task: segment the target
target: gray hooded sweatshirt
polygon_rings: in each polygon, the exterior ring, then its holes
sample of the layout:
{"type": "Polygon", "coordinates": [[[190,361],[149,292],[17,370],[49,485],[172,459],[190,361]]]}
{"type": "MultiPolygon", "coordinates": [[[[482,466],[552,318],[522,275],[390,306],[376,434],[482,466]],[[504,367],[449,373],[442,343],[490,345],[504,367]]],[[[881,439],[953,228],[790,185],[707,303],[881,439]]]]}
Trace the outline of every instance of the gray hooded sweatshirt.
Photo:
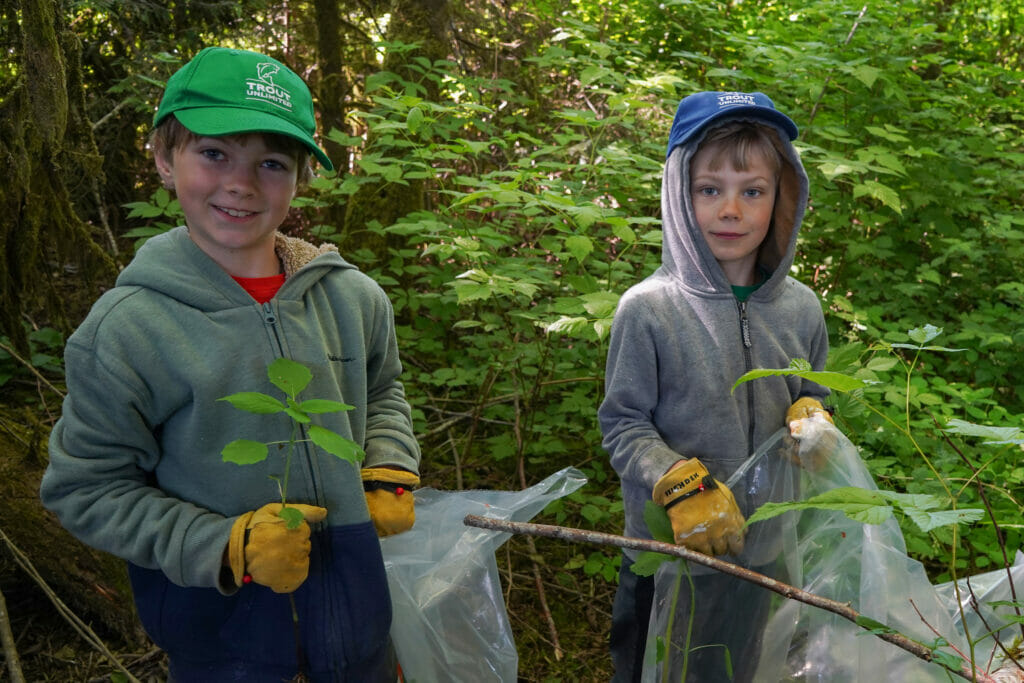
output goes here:
{"type": "Polygon", "coordinates": [[[606,396],[598,412],[604,446],[620,479],[625,508],[625,535],[650,539],[643,517],[644,506],[659,478],[679,459],[696,457],[723,483],[764,440],[783,426],[787,409],[798,397],[809,396],[824,400],[828,389],[795,376],[765,378],[744,383],[731,392],[735,380],[753,368],[786,368],[794,358],[807,359],[815,370],[823,370],[828,351],[828,340],[821,304],[812,290],[788,276],[808,195],[807,177],[794,147],[780,130],[778,147],[783,159],[772,224],[759,253],[759,266],[770,276],[744,303],[740,303],[699,229],[690,197],[690,163],[703,138],[703,134],[673,149],[666,162],[662,187],[663,244],[661,267],[622,296],[613,322],[606,368],[606,396]]]}

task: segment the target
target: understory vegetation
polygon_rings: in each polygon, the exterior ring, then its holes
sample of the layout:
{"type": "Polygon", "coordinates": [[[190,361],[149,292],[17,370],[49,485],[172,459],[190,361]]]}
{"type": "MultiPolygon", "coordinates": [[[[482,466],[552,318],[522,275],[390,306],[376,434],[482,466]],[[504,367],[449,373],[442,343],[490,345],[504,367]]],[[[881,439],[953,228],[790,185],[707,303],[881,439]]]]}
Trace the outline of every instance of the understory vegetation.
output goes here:
{"type": "MultiPolygon", "coordinates": [[[[325,125],[338,172],[320,174],[295,204],[287,232],[338,245],[342,254],[383,285],[395,307],[406,385],[423,451],[423,484],[442,489],[520,489],[570,465],[587,475],[588,485],[552,505],[533,521],[614,533],[622,529],[622,504],[597,425],[608,333],[619,295],[660,265],[660,181],[668,132],[678,100],[696,90],[762,91],[801,127],[796,143],[810,178],[811,197],[792,274],[820,294],[832,346],[828,369],[868,381],[853,394],[836,393],[836,425],[854,442],[881,489],[938,495],[952,508],[984,508],[982,521],[922,531],[908,519],[900,520],[910,553],[937,583],[1005,567],[1024,540],[1024,363],[1024,211],[1024,71],[1024,3],[987,1],[886,3],[837,0],[750,2],[527,0],[508,3],[467,2],[445,7],[450,24],[441,51],[358,3],[332,3],[358,35],[345,44],[343,116],[325,125]],[[910,331],[928,328],[935,348],[923,349],[910,331]]],[[[143,144],[162,81],[202,44],[217,42],[265,50],[287,44],[286,60],[311,79],[322,101],[331,86],[316,49],[314,11],[327,2],[240,3],[228,20],[199,16],[211,3],[171,3],[190,10],[197,23],[177,34],[165,20],[158,38],[142,37],[159,17],[146,3],[92,1],[61,4],[71,31],[86,45],[84,101],[105,166],[102,189],[88,188],[74,206],[110,259],[124,264],[140,241],[179,222],[181,209],[157,183],[143,144]]],[[[514,537],[496,555],[518,648],[522,681],[608,681],[611,669],[606,642],[619,562],[618,550],[514,537]]],[[[0,398],[51,423],[59,411],[62,342],[86,313],[90,298],[72,292],[57,308],[40,303],[76,283],[75,266],[41,258],[51,285],[21,301],[23,329],[6,331],[0,351],[0,398]]],[[[7,43],[22,15],[3,11],[7,43]]],[[[0,66],[0,83],[12,88],[18,74],[0,66]]],[[[103,661],[93,661],[90,676],[102,676],[103,661]]]]}

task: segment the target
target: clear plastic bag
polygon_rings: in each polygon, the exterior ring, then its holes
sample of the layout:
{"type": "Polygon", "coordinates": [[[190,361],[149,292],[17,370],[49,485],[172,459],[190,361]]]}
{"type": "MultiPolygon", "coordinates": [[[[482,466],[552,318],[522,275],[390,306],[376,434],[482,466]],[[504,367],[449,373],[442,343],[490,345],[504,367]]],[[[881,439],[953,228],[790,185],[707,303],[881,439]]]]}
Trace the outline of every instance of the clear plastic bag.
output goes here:
{"type": "Polygon", "coordinates": [[[587,481],[575,468],[565,468],[524,491],[441,491],[425,487],[416,491],[416,522],[412,530],[381,539],[393,607],[392,637],[405,680],[411,683],[446,683],[451,681],[512,682],[517,679],[518,658],[505,606],[494,553],[512,534],[465,526],[462,519],[469,514],[521,522],[528,521],[552,501],[573,492],[587,481]]]}
{"type": "MultiPolygon", "coordinates": [[[[902,533],[895,518],[874,526],[853,521],[837,510],[796,510],[750,526],[748,533],[761,548],[775,548],[778,554],[757,558],[773,577],[817,595],[850,605],[863,615],[924,643],[936,641],[930,626],[956,643],[958,632],[952,614],[929,581],[922,565],[908,557],[902,533]]],[[[761,633],[760,657],[748,680],[767,683],[794,681],[829,683],[928,682],[949,681],[946,671],[874,636],[838,615],[772,594],[769,616],[761,633]]],[[[751,500],[801,500],[838,487],[852,486],[872,490],[877,488],[852,442],[821,417],[804,419],[798,440],[792,440],[785,429],[777,433],[726,482],[739,498],[743,486],[757,488],[743,492],[751,500]],[[799,469],[799,486],[791,486],[790,477],[755,477],[751,472],[777,473],[780,461],[810,460],[822,455],[823,469],[799,469]]],[[[649,633],[644,681],[662,680],[663,666],[669,666],[668,681],[680,681],[684,651],[670,647],[664,661],[656,661],[659,642],[670,619],[681,622],[674,630],[685,630],[688,614],[672,614],[670,595],[682,571],[682,562],[665,562],[656,576],[656,595],[649,633]]],[[[730,594],[696,595],[696,602],[713,600],[714,608],[733,612],[738,626],[747,618],[746,605],[730,602],[730,594]]],[[[682,591],[688,590],[685,575],[681,580],[682,591]]]]}
{"type": "Polygon", "coordinates": [[[997,664],[1005,658],[1000,644],[1008,649],[1020,635],[1020,628],[1014,608],[1009,605],[993,605],[997,602],[1011,602],[1024,600],[1024,552],[1017,550],[1013,566],[958,580],[959,603],[953,581],[936,585],[936,591],[947,612],[952,615],[959,634],[966,641],[967,633],[975,643],[975,657],[978,662],[996,662],[992,669],[1002,668],[1006,673],[1005,678],[993,671],[993,678],[998,681],[1024,681],[1024,674],[1011,662],[1005,662],[1001,668],[997,664]]]}

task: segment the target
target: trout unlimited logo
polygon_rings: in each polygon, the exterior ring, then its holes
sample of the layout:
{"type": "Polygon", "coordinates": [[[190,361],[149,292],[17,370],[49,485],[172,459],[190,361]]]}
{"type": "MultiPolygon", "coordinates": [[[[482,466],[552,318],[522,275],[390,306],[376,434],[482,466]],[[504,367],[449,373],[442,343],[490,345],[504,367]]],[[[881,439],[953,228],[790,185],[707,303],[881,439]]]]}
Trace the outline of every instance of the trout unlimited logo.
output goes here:
{"type": "Polygon", "coordinates": [[[290,112],[292,110],[291,95],[287,90],[274,83],[273,77],[282,68],[277,64],[265,62],[257,65],[257,79],[246,79],[246,99],[260,101],[290,112]]]}
{"type": "Polygon", "coordinates": [[[734,106],[756,106],[755,98],[751,94],[737,92],[721,93],[717,98],[719,109],[734,106]]]}

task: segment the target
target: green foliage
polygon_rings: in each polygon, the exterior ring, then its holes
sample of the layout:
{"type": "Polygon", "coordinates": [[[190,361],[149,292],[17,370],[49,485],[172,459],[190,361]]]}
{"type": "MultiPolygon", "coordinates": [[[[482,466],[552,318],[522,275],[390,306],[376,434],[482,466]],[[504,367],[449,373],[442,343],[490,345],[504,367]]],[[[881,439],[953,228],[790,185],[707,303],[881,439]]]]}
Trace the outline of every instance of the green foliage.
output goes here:
{"type": "MultiPolygon", "coordinates": [[[[353,406],[332,400],[316,399],[298,400],[298,395],[307,387],[313,376],[307,367],[290,359],[278,358],[268,366],[267,373],[270,382],[285,394],[285,402],[261,392],[239,392],[217,400],[229,402],[235,408],[258,415],[285,413],[291,420],[291,434],[287,441],[266,443],[243,439],[237,439],[227,444],[221,451],[223,461],[242,465],[261,463],[268,455],[268,445],[287,444],[284,481],[278,481],[282,504],[287,502],[287,490],[293,452],[296,444],[308,440],[326,452],[357,466],[366,455],[355,442],[319,425],[312,424],[312,415],[351,410],[353,406]],[[297,439],[300,428],[307,425],[309,439],[297,439]]],[[[280,513],[289,523],[289,528],[296,528],[303,520],[302,514],[293,508],[285,507],[280,513]]]]}
{"type": "MultiPolygon", "coordinates": [[[[546,511],[566,525],[620,531],[622,508],[597,426],[607,334],[619,295],[660,265],[660,176],[669,126],[677,100],[698,89],[761,90],[797,122],[811,193],[792,274],[822,296],[832,347],[828,371],[860,383],[836,386],[837,424],[857,444],[880,487],[898,494],[938,496],[950,510],[986,508],[990,515],[962,535],[954,525],[923,529],[901,514],[908,547],[938,581],[991,569],[1005,562],[1004,548],[1024,543],[1024,469],[1019,464],[1024,395],[1020,317],[1024,302],[1024,226],[1018,200],[1024,194],[1021,66],[1020,1],[855,3],[833,0],[764,3],[546,0],[529,4],[454,3],[452,20],[460,36],[450,60],[430,62],[405,44],[385,39],[373,46],[382,61],[362,57],[345,61],[349,120],[326,136],[352,154],[352,171],[318,177],[296,205],[305,219],[295,227],[339,244],[345,257],[383,284],[395,306],[407,391],[425,454],[424,475],[442,486],[516,488],[571,463],[588,473],[589,486],[546,511]],[[422,209],[392,220],[340,227],[318,223],[368,185],[422,193],[422,209]],[[924,320],[944,329],[944,347],[933,347],[924,320]],[[409,65],[401,75],[378,66],[397,54],[409,65]]],[[[140,140],[161,82],[175,66],[170,59],[237,26],[232,42],[263,49],[285,43],[298,66],[316,41],[311,3],[290,3],[285,25],[274,7],[189,8],[187,35],[162,30],[171,15],[151,9],[115,20],[86,3],[78,22],[97,51],[95,74],[117,73],[115,82],[90,83],[94,121],[126,103],[98,132],[109,178],[148,197],[149,159],[127,164],[123,141],[140,140]],[[159,45],[141,52],[135,35],[159,45]]],[[[140,241],[181,221],[169,196],[157,190],[148,202],[131,203],[126,237],[140,241]]],[[[615,560],[577,555],[566,562],[602,583],[615,560]]],[[[380,24],[370,10],[349,9],[351,26],[377,39],[380,24]]],[[[804,374],[828,386],[837,376],[804,374]]],[[[0,372],[16,365],[0,357],[0,372]]]]}
{"type": "Polygon", "coordinates": [[[835,510],[858,522],[873,524],[879,524],[892,517],[893,503],[924,532],[951,524],[976,522],[984,516],[984,509],[936,510],[945,502],[937,496],[922,494],[902,494],[889,491],[871,491],[854,487],[841,487],[797,502],[779,503],[765,503],[748,518],[747,524],[769,519],[790,510],[816,509],[835,510]]]}
{"type": "MultiPolygon", "coordinates": [[[[844,372],[818,373],[813,379],[838,393],[839,415],[845,421],[846,431],[874,456],[866,461],[876,478],[906,492],[841,490],[799,503],[770,504],[757,511],[750,521],[762,520],[793,508],[816,507],[842,510],[850,517],[872,523],[889,517],[893,502],[915,526],[902,525],[911,551],[925,561],[933,573],[947,580],[966,570],[968,574],[1008,562],[1008,550],[1019,543],[1022,504],[1012,492],[1022,490],[1024,473],[1016,464],[1016,455],[1023,442],[1020,428],[977,424],[952,416],[962,412],[1006,416],[1001,406],[989,404],[991,411],[984,411],[990,391],[967,389],[927,372],[932,366],[924,361],[927,355],[961,353],[967,350],[931,344],[944,330],[931,324],[909,330],[898,338],[913,342],[881,340],[868,349],[855,344],[835,349],[829,364],[841,366],[844,372]],[[992,454],[952,440],[953,436],[982,438],[981,446],[1012,447],[992,454]],[[979,522],[987,516],[985,525],[974,525],[968,535],[943,526],[979,522]],[[943,567],[932,562],[948,554],[943,567]],[[957,558],[966,552],[971,564],[957,558]]],[[[736,384],[767,376],[792,374],[808,378],[806,362],[796,360],[786,369],[747,372],[736,384]]]]}
{"type": "Polygon", "coordinates": [[[51,376],[62,377],[64,372],[63,358],[64,336],[58,331],[49,327],[31,330],[26,326],[26,336],[29,347],[29,355],[24,358],[18,355],[9,339],[0,335],[0,388],[19,378],[24,378],[33,373],[40,373],[51,376]]]}

